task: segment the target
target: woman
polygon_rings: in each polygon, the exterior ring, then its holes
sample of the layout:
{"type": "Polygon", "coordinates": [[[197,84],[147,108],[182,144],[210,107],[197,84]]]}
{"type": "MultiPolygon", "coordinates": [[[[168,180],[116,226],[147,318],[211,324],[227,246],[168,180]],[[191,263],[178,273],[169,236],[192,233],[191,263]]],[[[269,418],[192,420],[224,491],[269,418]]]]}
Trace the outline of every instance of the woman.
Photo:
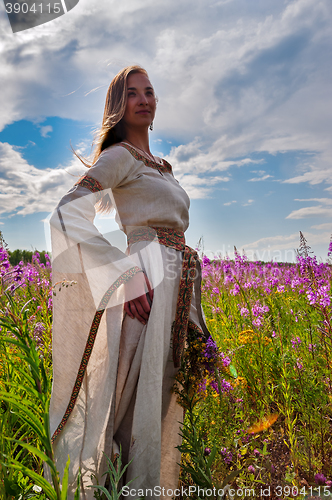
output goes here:
{"type": "MultiPolygon", "coordinates": [[[[124,463],[130,463],[126,475],[126,482],[133,480],[130,487],[138,493],[131,496],[161,497],[157,487],[173,490],[177,488],[180,456],[176,446],[180,445],[179,426],[183,412],[171,390],[178,369],[188,327],[206,330],[201,311],[199,283],[193,288],[197,254],[185,245],[183,232],[188,228],[189,198],[173,176],[171,167],[166,161],[152,155],[149,146],[148,130],[152,125],[156,109],[156,97],[146,71],[137,65],[124,69],[114,78],[108,90],[102,126],[96,148],[94,164],[60,202],[51,219],[53,254],[53,277],[55,282],[75,283],[57,294],[54,301],[54,323],[53,344],[54,378],[51,405],[51,426],[58,469],[61,477],[69,454],[70,458],[70,486],[72,498],[79,469],[82,475],[82,499],[93,499],[92,484],[103,484],[106,467],[105,455],[114,457],[121,446],[124,463]],[[111,245],[97,230],[93,224],[95,205],[102,211],[116,209],[116,221],[129,239],[127,255],[111,245]]],[[[169,491],[166,497],[173,497],[173,492],[169,491]]]]}

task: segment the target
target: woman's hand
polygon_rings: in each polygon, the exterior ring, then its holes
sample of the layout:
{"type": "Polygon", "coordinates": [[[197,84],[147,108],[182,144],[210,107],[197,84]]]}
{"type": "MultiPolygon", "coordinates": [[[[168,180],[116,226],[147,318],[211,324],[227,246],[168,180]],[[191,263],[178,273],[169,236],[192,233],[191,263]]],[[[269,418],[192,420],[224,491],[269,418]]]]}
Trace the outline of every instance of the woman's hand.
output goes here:
{"type": "Polygon", "coordinates": [[[154,292],[148,279],[143,272],[139,272],[132,277],[125,285],[125,298],[124,311],[132,318],[137,318],[141,323],[145,325],[148,319],[150,313],[154,292]]]}

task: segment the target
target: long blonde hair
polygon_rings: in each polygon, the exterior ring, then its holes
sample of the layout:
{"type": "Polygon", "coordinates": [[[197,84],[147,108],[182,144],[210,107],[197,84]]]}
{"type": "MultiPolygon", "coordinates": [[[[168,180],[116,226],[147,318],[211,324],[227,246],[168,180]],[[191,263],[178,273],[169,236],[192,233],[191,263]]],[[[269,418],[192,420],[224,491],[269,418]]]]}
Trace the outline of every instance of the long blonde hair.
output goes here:
{"type": "MultiPolygon", "coordinates": [[[[94,139],[93,144],[94,149],[92,163],[89,162],[74,151],[74,153],[86,167],[90,168],[96,161],[103,150],[112,145],[120,142],[125,139],[124,129],[122,119],[125,113],[127,102],[127,80],[130,75],[136,73],[141,73],[148,77],[147,71],[138,65],[132,65],[124,68],[114,77],[110,84],[107,92],[103,118],[101,127],[97,132],[94,139]]],[[[98,212],[108,212],[112,207],[110,197],[107,195],[102,197],[98,204],[97,209],[98,212]]]]}

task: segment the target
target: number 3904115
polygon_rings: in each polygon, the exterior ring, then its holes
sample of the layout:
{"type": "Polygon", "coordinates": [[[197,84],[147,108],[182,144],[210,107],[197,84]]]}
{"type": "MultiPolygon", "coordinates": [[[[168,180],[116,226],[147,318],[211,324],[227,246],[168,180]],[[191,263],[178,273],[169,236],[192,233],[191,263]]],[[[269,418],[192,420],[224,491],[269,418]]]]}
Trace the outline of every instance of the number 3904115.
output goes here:
{"type": "Polygon", "coordinates": [[[30,6],[26,3],[21,3],[16,2],[16,3],[5,3],[6,12],[9,14],[15,13],[16,14],[21,13],[25,14],[31,12],[35,14],[43,13],[56,13],[54,14],[60,13],[61,9],[61,3],[55,3],[51,4],[51,3],[46,4],[46,5],[42,3],[38,4],[39,3],[34,3],[30,6]]]}

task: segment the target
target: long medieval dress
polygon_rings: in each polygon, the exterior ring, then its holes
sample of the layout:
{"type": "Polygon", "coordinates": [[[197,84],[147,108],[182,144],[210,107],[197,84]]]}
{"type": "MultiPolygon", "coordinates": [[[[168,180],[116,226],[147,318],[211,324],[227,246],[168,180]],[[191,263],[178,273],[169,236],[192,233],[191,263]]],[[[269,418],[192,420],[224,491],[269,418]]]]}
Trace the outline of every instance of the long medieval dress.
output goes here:
{"type": "MultiPolygon", "coordinates": [[[[146,498],[159,498],[157,487],[175,490],[178,483],[180,453],[176,448],[180,443],[179,428],[183,412],[171,390],[179,363],[174,363],[174,345],[172,346],[172,326],[179,309],[179,291],[184,253],[176,243],[188,226],[189,198],[174,177],[170,165],[164,160],[159,163],[150,161],[128,145],[124,143],[105,149],[84,177],[63,197],[51,218],[54,298],[53,349],[53,384],[50,410],[54,452],[61,478],[69,455],[69,500],[73,499],[79,469],[82,475],[81,499],[93,500],[94,490],[90,485],[105,482],[106,460],[121,446],[124,463],[131,461],[126,476],[126,482],[132,480],[131,489],[149,489],[146,498]],[[155,290],[149,319],[145,325],[123,313],[124,295],[123,284],[143,269],[155,290]],[[129,238],[129,250],[126,254],[110,244],[94,227],[95,205],[101,196],[109,196],[116,213],[116,219],[120,228],[129,238]],[[149,238],[136,236],[147,229],[150,234],[149,238]]],[[[201,308],[197,303],[194,290],[189,295],[189,323],[203,326],[201,308]]]]}

